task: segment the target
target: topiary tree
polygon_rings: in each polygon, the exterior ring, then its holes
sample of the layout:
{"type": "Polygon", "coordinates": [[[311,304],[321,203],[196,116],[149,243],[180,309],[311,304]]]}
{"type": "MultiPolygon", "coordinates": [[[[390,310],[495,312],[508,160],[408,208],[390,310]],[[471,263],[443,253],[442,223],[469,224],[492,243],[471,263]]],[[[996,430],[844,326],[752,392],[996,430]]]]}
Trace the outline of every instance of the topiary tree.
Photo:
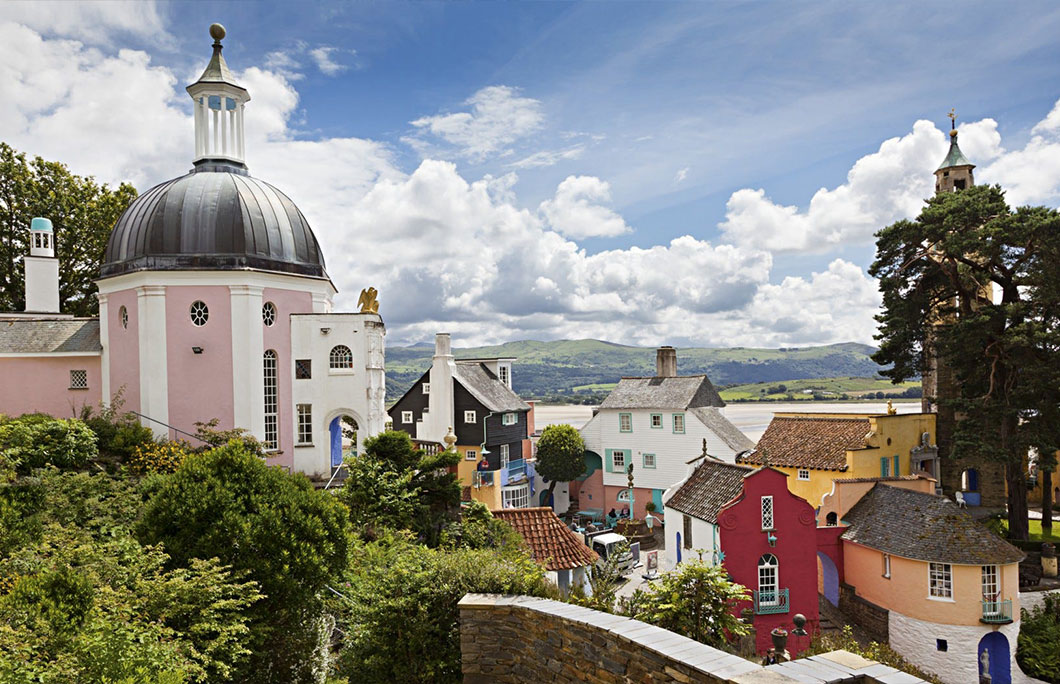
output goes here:
{"type": "Polygon", "coordinates": [[[537,444],[536,470],[543,478],[550,481],[548,493],[550,498],[558,482],[569,482],[581,476],[585,471],[585,463],[584,459],[585,447],[579,432],[569,424],[546,426],[537,444]]]}
{"type": "Polygon", "coordinates": [[[171,557],[169,567],[188,567],[194,559],[217,558],[239,575],[256,582],[267,598],[248,609],[250,633],[247,643],[253,654],[235,676],[238,681],[271,682],[314,681],[320,666],[323,614],[322,591],[341,576],[348,559],[351,538],[347,509],[330,493],[315,490],[307,478],[268,466],[243,442],[234,441],[223,447],[189,457],[177,471],[161,479],[146,505],[136,532],[142,543],[162,544],[171,557]]]}

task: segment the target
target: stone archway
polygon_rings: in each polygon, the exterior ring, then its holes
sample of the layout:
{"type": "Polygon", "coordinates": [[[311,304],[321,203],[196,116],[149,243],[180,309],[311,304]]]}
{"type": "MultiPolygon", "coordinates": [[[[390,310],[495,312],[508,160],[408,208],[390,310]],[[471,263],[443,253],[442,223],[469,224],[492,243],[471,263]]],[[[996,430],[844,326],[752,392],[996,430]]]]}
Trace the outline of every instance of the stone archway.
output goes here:
{"type": "Polygon", "coordinates": [[[333,472],[342,462],[345,456],[360,453],[363,446],[364,436],[364,422],[355,411],[347,409],[335,409],[327,415],[325,424],[329,435],[329,464],[333,472]]]}

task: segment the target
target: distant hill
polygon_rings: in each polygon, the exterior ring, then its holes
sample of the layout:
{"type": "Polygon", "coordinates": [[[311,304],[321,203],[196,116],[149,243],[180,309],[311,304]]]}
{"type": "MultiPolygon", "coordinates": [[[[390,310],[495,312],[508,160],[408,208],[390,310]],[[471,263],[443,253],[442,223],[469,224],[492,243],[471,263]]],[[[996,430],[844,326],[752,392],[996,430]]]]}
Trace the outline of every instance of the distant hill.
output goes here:
{"type": "MultiPolygon", "coordinates": [[[[453,349],[456,358],[497,357],[517,357],[513,372],[513,389],[523,397],[561,399],[572,401],[589,400],[606,392],[608,388],[598,385],[611,385],[624,376],[654,375],[655,369],[655,348],[628,346],[597,340],[535,341],[518,341],[495,346],[453,349]]],[[[681,375],[706,373],[716,386],[813,378],[850,377],[874,377],[881,368],[869,358],[875,348],[854,342],[823,346],[773,349],[739,348],[677,348],[678,370],[681,375]]],[[[434,346],[425,344],[405,347],[388,347],[386,353],[387,399],[392,401],[400,397],[429,366],[434,346]]]]}

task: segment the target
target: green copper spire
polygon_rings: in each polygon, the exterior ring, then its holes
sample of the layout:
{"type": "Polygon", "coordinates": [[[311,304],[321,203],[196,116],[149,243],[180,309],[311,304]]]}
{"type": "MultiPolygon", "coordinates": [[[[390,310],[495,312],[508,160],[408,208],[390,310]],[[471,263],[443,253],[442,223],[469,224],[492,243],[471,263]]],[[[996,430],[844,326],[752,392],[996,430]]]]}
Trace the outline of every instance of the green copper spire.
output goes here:
{"type": "Polygon", "coordinates": [[[959,148],[957,139],[958,133],[955,127],[956,114],[952,108],[948,116],[951,120],[950,143],[950,147],[946,157],[936,171],[954,167],[963,166],[975,167],[964,155],[959,148]]]}

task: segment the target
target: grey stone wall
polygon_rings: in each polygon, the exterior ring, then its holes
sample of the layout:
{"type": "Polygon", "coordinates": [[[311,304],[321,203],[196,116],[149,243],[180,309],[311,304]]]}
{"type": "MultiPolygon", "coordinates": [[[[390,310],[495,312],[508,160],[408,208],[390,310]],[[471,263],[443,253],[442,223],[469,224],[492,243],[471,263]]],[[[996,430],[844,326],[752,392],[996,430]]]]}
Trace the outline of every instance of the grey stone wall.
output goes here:
{"type": "Polygon", "coordinates": [[[551,600],[517,596],[469,594],[460,601],[460,633],[464,684],[504,684],[547,682],[562,684],[690,683],[726,684],[793,684],[797,682],[846,682],[922,684],[920,680],[842,650],[765,668],[757,664],[646,623],[551,600]]]}
{"type": "Polygon", "coordinates": [[[840,586],[840,595],[839,608],[847,616],[855,621],[875,640],[884,644],[889,643],[889,611],[863,598],[856,595],[854,587],[843,582],[840,586]]]}

